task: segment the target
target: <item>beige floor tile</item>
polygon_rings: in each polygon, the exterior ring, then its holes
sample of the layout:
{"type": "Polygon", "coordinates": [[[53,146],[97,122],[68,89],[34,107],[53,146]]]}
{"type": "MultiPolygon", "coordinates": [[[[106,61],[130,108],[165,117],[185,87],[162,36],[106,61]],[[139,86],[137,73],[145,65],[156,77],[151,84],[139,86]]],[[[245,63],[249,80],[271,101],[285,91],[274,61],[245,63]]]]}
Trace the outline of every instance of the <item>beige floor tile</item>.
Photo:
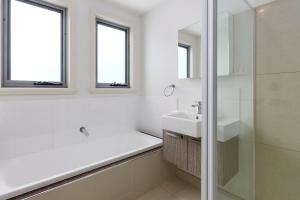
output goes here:
{"type": "Polygon", "coordinates": [[[138,196],[145,193],[151,189],[155,188],[159,185],[165,180],[172,176],[174,176],[175,172],[172,167],[167,162],[163,160],[162,154],[163,153],[159,151],[152,154],[146,158],[141,158],[137,159],[133,162],[131,164],[132,183],[133,183],[134,192],[133,196],[138,196]]]}
{"type": "Polygon", "coordinates": [[[242,198],[240,198],[231,194],[226,192],[227,191],[222,190],[218,190],[217,199],[220,200],[242,200],[242,198]]]}
{"type": "Polygon", "coordinates": [[[185,182],[180,179],[179,179],[175,177],[171,178],[166,181],[162,184],[161,183],[161,188],[168,192],[169,193],[173,195],[175,195],[180,192],[184,190],[189,186],[188,183],[185,182]]]}
{"type": "Polygon", "coordinates": [[[197,188],[193,186],[188,183],[181,180],[177,178],[171,178],[153,190],[150,191],[145,194],[137,199],[138,200],[200,200],[201,198],[201,194],[200,189],[197,188]]]}
{"type": "Polygon", "coordinates": [[[175,194],[176,200],[201,200],[201,191],[197,188],[191,187],[193,186],[187,186],[187,188],[180,192],[176,195],[175,194]]]}
{"type": "Polygon", "coordinates": [[[158,187],[153,190],[147,193],[141,197],[136,200],[175,200],[175,198],[170,194],[166,191],[161,188],[162,187],[158,187]]]}

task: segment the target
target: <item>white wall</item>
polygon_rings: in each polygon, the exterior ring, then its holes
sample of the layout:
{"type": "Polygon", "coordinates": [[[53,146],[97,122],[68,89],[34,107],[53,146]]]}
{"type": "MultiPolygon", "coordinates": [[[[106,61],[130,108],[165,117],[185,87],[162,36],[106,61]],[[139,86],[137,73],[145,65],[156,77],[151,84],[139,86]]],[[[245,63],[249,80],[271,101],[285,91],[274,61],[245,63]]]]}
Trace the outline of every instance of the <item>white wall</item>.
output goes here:
{"type": "MultiPolygon", "coordinates": [[[[73,67],[77,72],[76,83],[77,89],[77,93],[73,95],[21,96],[0,96],[0,159],[6,159],[24,155],[76,143],[86,142],[107,133],[119,130],[123,131],[136,129],[138,120],[137,118],[139,99],[138,94],[124,95],[93,95],[89,94],[90,80],[90,34],[91,18],[90,14],[92,9],[98,13],[111,18],[120,19],[131,24],[135,31],[135,38],[134,42],[135,56],[134,64],[140,69],[142,64],[140,52],[141,46],[141,30],[140,19],[137,15],[107,4],[97,0],[65,0],[60,2],[66,2],[69,6],[70,22],[72,34],[71,42],[72,46],[71,52],[73,61],[73,67]],[[88,139],[79,133],[79,126],[86,126],[91,133],[91,137],[88,139]]],[[[141,78],[139,71],[136,78],[141,78]]],[[[138,89],[137,94],[141,91],[138,89]]]]}
{"type": "Polygon", "coordinates": [[[158,136],[162,136],[160,116],[168,113],[179,108],[182,109],[197,110],[190,108],[193,102],[201,99],[201,80],[178,80],[177,50],[178,42],[178,30],[182,29],[195,23],[201,21],[201,0],[170,0],[159,7],[146,14],[143,18],[144,44],[144,98],[141,105],[140,124],[140,129],[158,136]],[[163,91],[166,86],[174,83],[176,86],[176,92],[174,96],[167,98],[163,96],[163,91]]]}

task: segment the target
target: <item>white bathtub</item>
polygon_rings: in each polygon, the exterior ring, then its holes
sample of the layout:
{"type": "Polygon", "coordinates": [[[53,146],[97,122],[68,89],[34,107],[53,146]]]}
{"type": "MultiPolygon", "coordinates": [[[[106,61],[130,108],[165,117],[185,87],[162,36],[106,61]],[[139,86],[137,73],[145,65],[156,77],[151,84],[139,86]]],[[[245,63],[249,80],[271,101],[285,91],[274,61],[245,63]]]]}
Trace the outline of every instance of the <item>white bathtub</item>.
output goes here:
{"type": "Polygon", "coordinates": [[[75,145],[43,152],[5,161],[0,161],[0,200],[11,198],[46,186],[63,180],[116,162],[141,153],[158,147],[162,146],[162,140],[139,132],[134,131],[125,133],[112,135],[106,138],[99,139],[89,143],[75,145]]]}

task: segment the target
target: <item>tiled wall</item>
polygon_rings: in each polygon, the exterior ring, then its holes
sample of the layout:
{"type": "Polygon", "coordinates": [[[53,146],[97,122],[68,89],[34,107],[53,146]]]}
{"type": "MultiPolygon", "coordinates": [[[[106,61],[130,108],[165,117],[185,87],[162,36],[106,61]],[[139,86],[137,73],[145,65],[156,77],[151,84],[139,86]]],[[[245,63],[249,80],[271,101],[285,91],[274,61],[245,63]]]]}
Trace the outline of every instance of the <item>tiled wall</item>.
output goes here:
{"type": "Polygon", "coordinates": [[[0,101],[0,160],[7,159],[48,150],[54,148],[59,148],[67,145],[91,141],[102,136],[108,136],[108,134],[119,133],[130,130],[135,130],[137,121],[137,106],[139,102],[139,97],[132,96],[124,97],[70,97],[65,97],[48,98],[34,97],[26,98],[22,97],[22,99],[12,98],[7,99],[2,97],[0,101]],[[85,126],[91,134],[89,138],[86,137],[79,132],[80,126],[85,126]]]}
{"type": "Polygon", "coordinates": [[[279,0],[257,8],[256,31],[257,37],[256,62],[256,115],[256,200],[298,200],[300,196],[300,90],[300,4],[300,0],[279,0]]]}
{"type": "MultiPolygon", "coordinates": [[[[60,3],[67,2],[70,17],[69,22],[71,35],[70,42],[72,49],[71,54],[72,66],[77,73],[76,79],[77,93],[72,95],[18,96],[0,96],[0,160],[21,156],[71,144],[89,141],[104,134],[108,135],[118,128],[120,134],[128,129],[135,130],[138,123],[138,111],[140,99],[138,95],[139,89],[136,94],[120,95],[98,95],[89,93],[91,76],[90,78],[91,57],[90,53],[91,45],[90,39],[91,35],[91,26],[95,23],[91,23],[91,10],[104,16],[114,19],[121,19],[131,25],[135,35],[134,42],[135,56],[133,63],[140,70],[142,66],[140,53],[141,45],[140,19],[139,15],[125,9],[118,7],[107,2],[96,0],[58,0],[60,3]],[[86,126],[91,134],[88,139],[79,133],[80,126],[86,126]]],[[[135,77],[137,80],[142,76],[138,72],[135,77]]],[[[49,0],[52,2],[58,1],[56,0],[49,0]]]]}

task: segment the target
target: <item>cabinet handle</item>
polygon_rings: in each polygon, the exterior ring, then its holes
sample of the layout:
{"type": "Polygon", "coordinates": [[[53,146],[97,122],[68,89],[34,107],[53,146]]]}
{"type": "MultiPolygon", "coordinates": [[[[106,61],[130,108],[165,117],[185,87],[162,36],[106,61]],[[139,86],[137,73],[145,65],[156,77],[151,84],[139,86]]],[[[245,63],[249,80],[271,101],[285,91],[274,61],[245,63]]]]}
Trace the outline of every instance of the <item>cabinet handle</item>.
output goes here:
{"type": "Polygon", "coordinates": [[[174,138],[178,138],[179,137],[175,134],[169,133],[167,131],[166,135],[174,138]]]}
{"type": "Polygon", "coordinates": [[[196,139],[190,139],[193,141],[199,143],[201,143],[201,139],[200,141],[196,139]]]}

